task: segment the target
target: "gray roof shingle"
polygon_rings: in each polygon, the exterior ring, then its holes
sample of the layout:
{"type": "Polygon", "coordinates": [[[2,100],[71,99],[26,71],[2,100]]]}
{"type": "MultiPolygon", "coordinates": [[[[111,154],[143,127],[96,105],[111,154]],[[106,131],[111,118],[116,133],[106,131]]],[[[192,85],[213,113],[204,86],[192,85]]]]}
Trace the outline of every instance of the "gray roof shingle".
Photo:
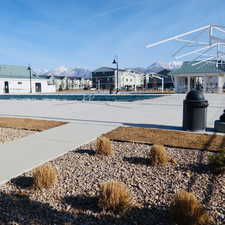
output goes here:
{"type": "MultiPolygon", "coordinates": [[[[30,76],[30,73],[26,66],[7,65],[0,65],[0,78],[19,78],[24,79],[28,78],[29,80],[30,76]]],[[[39,79],[39,77],[37,77],[32,74],[32,78],[35,79],[39,79]]]]}
{"type": "Polygon", "coordinates": [[[220,73],[225,73],[225,63],[224,61],[217,63],[217,61],[215,60],[212,60],[204,62],[196,65],[192,65],[198,62],[200,61],[188,61],[184,62],[180,68],[170,72],[171,75],[188,74],[206,74],[213,73],[211,74],[220,73]]]}

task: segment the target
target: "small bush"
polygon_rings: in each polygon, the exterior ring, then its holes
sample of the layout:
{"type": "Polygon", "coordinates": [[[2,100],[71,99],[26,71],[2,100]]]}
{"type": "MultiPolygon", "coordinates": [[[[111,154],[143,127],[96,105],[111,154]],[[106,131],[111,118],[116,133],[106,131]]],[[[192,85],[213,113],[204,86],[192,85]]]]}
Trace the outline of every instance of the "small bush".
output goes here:
{"type": "Polygon", "coordinates": [[[165,148],[163,147],[165,146],[159,145],[153,145],[149,154],[150,160],[152,165],[158,165],[156,164],[165,165],[170,161],[172,161],[170,157],[168,155],[165,148]]]}
{"type": "Polygon", "coordinates": [[[57,172],[56,168],[52,166],[52,165],[48,163],[49,164],[45,164],[35,169],[35,170],[33,174],[34,182],[34,187],[39,189],[48,188],[50,187],[56,182],[57,178],[57,172]]]}
{"type": "Polygon", "coordinates": [[[104,209],[109,210],[113,210],[111,211],[117,212],[119,211],[123,213],[132,207],[132,198],[130,193],[125,184],[123,183],[118,182],[114,181],[110,181],[110,182],[101,183],[100,185],[99,192],[99,197],[98,195],[99,201],[99,206],[104,209]]]}
{"type": "Polygon", "coordinates": [[[98,138],[97,139],[97,151],[96,149],[97,154],[105,155],[108,156],[113,155],[112,147],[112,143],[111,142],[108,138],[104,137],[100,137],[98,138]]]}
{"type": "Polygon", "coordinates": [[[208,161],[209,165],[213,172],[218,174],[219,173],[224,173],[225,171],[225,150],[220,150],[220,152],[218,153],[214,153],[213,155],[209,156],[208,161]]]}
{"type": "Polygon", "coordinates": [[[177,194],[174,201],[172,203],[170,208],[170,212],[172,217],[174,221],[177,225],[207,225],[212,224],[212,220],[205,211],[204,209],[196,198],[194,194],[182,190],[177,193],[177,194]]]}

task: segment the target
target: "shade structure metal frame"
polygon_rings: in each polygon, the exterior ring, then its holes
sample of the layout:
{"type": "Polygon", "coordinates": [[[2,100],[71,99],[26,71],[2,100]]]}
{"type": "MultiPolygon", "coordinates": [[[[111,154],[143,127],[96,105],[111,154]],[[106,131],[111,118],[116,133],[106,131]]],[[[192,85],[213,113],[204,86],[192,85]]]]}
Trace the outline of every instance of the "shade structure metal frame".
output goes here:
{"type": "Polygon", "coordinates": [[[225,26],[215,25],[210,24],[210,25],[205,26],[183,33],[174,36],[154,43],[147,45],[146,48],[151,48],[163,44],[167,42],[174,41],[185,43],[185,44],[177,49],[172,55],[176,60],[185,59],[185,57],[193,57],[193,66],[199,65],[203,63],[216,63],[217,66],[225,61],[225,26]],[[205,34],[204,40],[199,40],[203,35],[205,34]],[[185,51],[184,54],[180,52],[185,51]]]}
{"type": "Polygon", "coordinates": [[[161,80],[161,90],[163,93],[164,89],[164,78],[159,76],[156,74],[149,74],[150,79],[151,78],[155,78],[161,80]]]}

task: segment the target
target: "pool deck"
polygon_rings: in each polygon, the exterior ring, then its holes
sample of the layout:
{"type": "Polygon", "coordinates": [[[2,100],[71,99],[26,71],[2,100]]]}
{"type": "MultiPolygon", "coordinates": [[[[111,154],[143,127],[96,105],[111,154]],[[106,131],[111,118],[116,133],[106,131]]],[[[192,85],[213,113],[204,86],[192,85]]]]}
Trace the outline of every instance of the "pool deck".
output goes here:
{"type": "MultiPolygon", "coordinates": [[[[148,127],[170,129],[181,129],[182,124],[183,102],[185,95],[180,94],[178,95],[171,95],[158,98],[132,102],[90,102],[68,101],[44,100],[1,100],[0,116],[24,117],[42,119],[68,121],[68,124],[28,136],[16,141],[1,145],[0,170],[0,183],[4,183],[12,178],[41,164],[50,160],[54,159],[63,154],[93,140],[102,134],[107,132],[119,126],[129,126],[148,127]]],[[[225,94],[207,94],[205,96],[210,105],[208,109],[207,118],[207,126],[209,130],[213,128],[215,120],[219,118],[225,108],[225,94]]]]}

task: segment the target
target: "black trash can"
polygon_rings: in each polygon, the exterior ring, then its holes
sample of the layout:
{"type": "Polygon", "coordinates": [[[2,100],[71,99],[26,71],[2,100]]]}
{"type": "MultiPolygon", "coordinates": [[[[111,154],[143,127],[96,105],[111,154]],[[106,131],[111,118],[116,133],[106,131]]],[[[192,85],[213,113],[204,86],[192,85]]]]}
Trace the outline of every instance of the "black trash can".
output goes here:
{"type": "Polygon", "coordinates": [[[202,92],[197,90],[192,90],[186,95],[186,99],[183,102],[183,128],[184,130],[197,131],[202,131],[206,129],[207,115],[207,111],[208,103],[207,99],[206,101],[202,92]]]}

